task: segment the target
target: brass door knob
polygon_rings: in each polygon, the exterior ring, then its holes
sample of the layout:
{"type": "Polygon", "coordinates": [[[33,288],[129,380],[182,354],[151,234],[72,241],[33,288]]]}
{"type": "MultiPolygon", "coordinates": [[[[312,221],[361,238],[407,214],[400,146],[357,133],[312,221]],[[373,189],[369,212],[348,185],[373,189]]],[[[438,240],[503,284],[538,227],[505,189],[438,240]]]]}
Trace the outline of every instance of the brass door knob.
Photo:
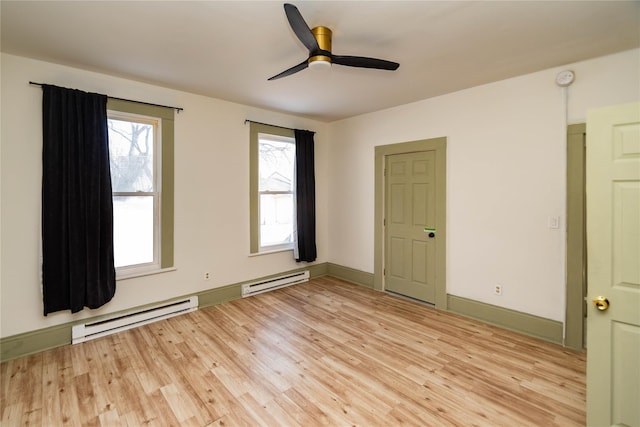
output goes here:
{"type": "Polygon", "coordinates": [[[608,299],[602,296],[598,296],[598,297],[592,300],[593,304],[599,311],[603,311],[607,310],[609,306],[609,302],[608,299]]]}

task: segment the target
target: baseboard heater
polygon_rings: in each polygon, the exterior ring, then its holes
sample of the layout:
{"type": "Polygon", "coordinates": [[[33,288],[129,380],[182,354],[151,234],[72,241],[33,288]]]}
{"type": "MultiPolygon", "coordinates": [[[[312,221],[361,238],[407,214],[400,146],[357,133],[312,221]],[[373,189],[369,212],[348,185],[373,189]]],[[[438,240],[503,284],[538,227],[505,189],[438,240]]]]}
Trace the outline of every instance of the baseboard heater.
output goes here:
{"type": "Polygon", "coordinates": [[[308,281],[310,276],[308,270],[285,275],[257,282],[242,285],[242,298],[246,297],[293,285],[308,281]]]}
{"type": "Polygon", "coordinates": [[[117,315],[113,317],[94,322],[76,325],[72,327],[72,344],[76,344],[136,327],[172,317],[189,312],[197,310],[198,306],[198,296],[193,296],[188,298],[161,304],[153,307],[131,312],[123,315],[117,315]]]}

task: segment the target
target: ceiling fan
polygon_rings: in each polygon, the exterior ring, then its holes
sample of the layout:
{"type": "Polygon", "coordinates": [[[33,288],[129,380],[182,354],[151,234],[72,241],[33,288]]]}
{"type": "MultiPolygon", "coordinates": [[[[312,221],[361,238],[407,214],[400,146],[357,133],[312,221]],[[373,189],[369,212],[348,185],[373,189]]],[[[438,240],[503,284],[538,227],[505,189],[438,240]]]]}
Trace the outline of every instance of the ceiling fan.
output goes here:
{"type": "Polygon", "coordinates": [[[331,39],[332,33],[330,29],[326,27],[320,26],[310,29],[304,20],[298,9],[294,5],[286,3],[284,7],[287,18],[292,29],[296,35],[308,50],[309,54],[308,58],[304,61],[268,79],[273,80],[288,76],[303,70],[311,66],[330,66],[332,63],[346,66],[377,69],[388,70],[395,70],[399,67],[398,63],[380,59],[356,56],[333,55],[331,51],[331,39]]]}

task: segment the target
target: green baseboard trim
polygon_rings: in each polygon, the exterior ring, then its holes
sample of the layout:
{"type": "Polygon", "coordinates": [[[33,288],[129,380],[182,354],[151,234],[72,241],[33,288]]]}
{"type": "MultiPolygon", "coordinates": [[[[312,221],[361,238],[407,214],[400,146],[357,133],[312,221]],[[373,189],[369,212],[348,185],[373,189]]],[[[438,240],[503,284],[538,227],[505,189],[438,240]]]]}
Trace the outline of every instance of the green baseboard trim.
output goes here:
{"type": "Polygon", "coordinates": [[[310,271],[310,275],[311,279],[324,276],[328,275],[328,267],[329,263],[326,262],[318,264],[313,264],[306,267],[310,271]]]}
{"type": "Polygon", "coordinates": [[[373,289],[374,289],[374,275],[363,271],[331,263],[327,263],[327,274],[334,277],[373,289]]]}
{"type": "Polygon", "coordinates": [[[241,298],[241,288],[242,284],[234,284],[226,286],[212,289],[194,294],[198,296],[198,307],[201,308],[217,305],[229,301],[241,298]]]}
{"type": "MultiPolygon", "coordinates": [[[[164,301],[160,301],[130,309],[75,321],[11,336],[4,338],[0,338],[0,362],[2,362],[48,350],[72,343],[72,328],[75,324],[99,321],[109,317],[120,315],[133,311],[142,310],[161,303],[166,303],[192,296],[187,295],[179,298],[174,298],[164,301]]],[[[309,265],[296,269],[239,283],[211,289],[194,294],[198,296],[199,307],[208,307],[241,298],[241,288],[243,284],[256,281],[265,280],[278,276],[305,270],[309,270],[311,278],[324,276],[328,274],[327,262],[309,265]]]]}
{"type": "Polygon", "coordinates": [[[563,328],[561,322],[552,320],[521,312],[452,295],[447,295],[447,311],[449,311],[509,330],[562,345],[562,338],[563,328]]]}
{"type": "Polygon", "coordinates": [[[72,338],[71,331],[72,324],[62,324],[4,338],[0,339],[0,362],[2,362],[55,348],[70,343],[72,338]]]}

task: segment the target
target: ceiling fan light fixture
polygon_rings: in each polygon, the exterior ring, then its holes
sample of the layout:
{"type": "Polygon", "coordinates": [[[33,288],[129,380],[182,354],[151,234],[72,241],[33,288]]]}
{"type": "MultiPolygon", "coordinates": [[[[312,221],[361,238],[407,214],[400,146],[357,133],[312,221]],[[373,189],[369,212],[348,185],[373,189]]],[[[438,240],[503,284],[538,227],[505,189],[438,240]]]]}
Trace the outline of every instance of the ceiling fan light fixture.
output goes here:
{"type": "Polygon", "coordinates": [[[311,68],[327,68],[331,66],[331,58],[328,57],[323,55],[317,55],[310,58],[309,57],[308,63],[311,68]]]}

